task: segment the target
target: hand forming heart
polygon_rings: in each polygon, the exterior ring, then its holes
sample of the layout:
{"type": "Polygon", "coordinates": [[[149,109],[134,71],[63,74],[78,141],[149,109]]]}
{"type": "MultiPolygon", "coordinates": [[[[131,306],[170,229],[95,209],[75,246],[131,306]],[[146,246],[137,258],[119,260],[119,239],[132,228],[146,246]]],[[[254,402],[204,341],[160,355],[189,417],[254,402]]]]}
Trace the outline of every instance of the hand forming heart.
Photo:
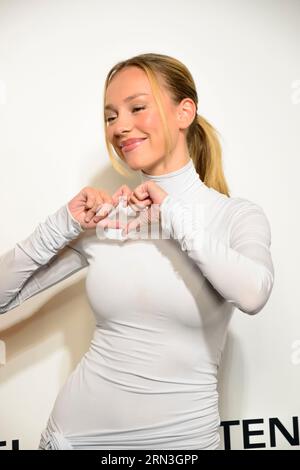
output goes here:
{"type": "Polygon", "coordinates": [[[147,181],[136,187],[133,191],[126,185],[121,186],[114,194],[112,197],[113,203],[113,208],[117,206],[122,199],[124,207],[129,206],[136,212],[140,214],[138,216],[127,223],[122,223],[118,218],[114,220],[110,219],[109,215],[98,223],[103,228],[123,228],[124,235],[126,235],[130,232],[135,231],[140,231],[142,227],[158,223],[160,219],[160,206],[165,198],[168,194],[158,185],[152,181],[147,181]]]}
{"type": "Polygon", "coordinates": [[[126,185],[121,186],[111,197],[105,190],[89,187],[85,187],[71,200],[67,204],[68,209],[72,217],[85,229],[95,228],[99,224],[98,226],[118,229],[122,228],[124,231],[124,235],[134,230],[139,231],[142,226],[148,225],[159,221],[160,215],[159,207],[167,195],[167,193],[153,181],[147,181],[136,187],[133,191],[126,185]],[[134,213],[139,212],[140,214],[134,219],[127,223],[120,221],[118,217],[114,220],[109,217],[111,212],[119,205],[122,200],[124,206],[129,206],[134,213]]]}

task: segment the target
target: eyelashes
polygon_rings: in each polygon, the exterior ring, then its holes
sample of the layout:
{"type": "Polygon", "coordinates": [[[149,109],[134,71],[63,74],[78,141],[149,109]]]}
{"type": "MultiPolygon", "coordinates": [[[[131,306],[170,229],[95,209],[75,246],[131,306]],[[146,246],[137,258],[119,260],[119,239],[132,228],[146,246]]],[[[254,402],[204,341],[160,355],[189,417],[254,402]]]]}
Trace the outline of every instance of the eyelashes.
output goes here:
{"type": "MultiPolygon", "coordinates": [[[[143,110],[147,107],[143,106],[137,106],[135,107],[134,107],[132,111],[135,112],[133,111],[138,111],[143,110]]],[[[107,122],[109,123],[110,122],[116,118],[114,117],[109,117],[111,118],[107,118],[106,121],[107,122]]]]}

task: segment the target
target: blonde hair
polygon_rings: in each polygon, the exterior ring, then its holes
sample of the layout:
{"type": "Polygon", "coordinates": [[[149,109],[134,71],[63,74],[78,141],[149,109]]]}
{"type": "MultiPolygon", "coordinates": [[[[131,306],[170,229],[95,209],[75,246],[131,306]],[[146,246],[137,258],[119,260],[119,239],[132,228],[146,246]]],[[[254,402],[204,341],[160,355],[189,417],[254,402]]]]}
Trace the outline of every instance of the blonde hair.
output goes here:
{"type": "MultiPolygon", "coordinates": [[[[105,81],[104,90],[104,104],[107,87],[115,74],[126,67],[133,66],[141,68],[147,75],[162,121],[166,145],[166,154],[169,154],[171,146],[170,134],[162,102],[159,79],[162,78],[164,86],[169,93],[171,98],[175,104],[179,104],[183,99],[188,97],[194,101],[197,110],[198,102],[198,98],[195,84],[191,74],[185,65],[175,58],[163,54],[145,53],[117,63],[109,72],[105,81]]],[[[222,166],[222,152],[220,142],[215,128],[202,116],[196,113],[194,120],[188,128],[186,137],[189,153],[200,179],[208,186],[230,197],[228,186],[225,179],[222,166]]],[[[103,113],[106,145],[113,167],[122,175],[131,177],[130,173],[126,173],[114,157],[112,151],[113,147],[108,140],[106,128],[106,124],[105,113],[103,113]]]]}

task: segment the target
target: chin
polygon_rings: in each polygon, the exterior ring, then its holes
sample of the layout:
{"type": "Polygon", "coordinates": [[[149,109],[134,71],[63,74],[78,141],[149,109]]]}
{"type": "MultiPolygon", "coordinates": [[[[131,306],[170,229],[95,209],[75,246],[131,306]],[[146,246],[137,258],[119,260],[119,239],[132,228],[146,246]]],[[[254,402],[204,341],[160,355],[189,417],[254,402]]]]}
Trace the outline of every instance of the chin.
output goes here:
{"type": "Polygon", "coordinates": [[[137,162],[130,162],[130,164],[127,160],[126,163],[130,169],[137,171],[137,170],[141,170],[143,166],[140,162],[136,161],[137,162]]]}
{"type": "Polygon", "coordinates": [[[136,156],[132,155],[131,157],[130,154],[127,158],[125,157],[122,158],[123,162],[127,164],[127,166],[133,170],[140,170],[144,168],[145,166],[145,159],[141,158],[141,156],[136,156]]]}
{"type": "Polygon", "coordinates": [[[151,168],[155,165],[156,160],[153,160],[151,157],[149,163],[149,156],[148,158],[144,155],[134,155],[133,152],[131,156],[129,153],[127,157],[126,158],[123,154],[122,157],[122,161],[131,169],[135,171],[142,170],[146,172],[146,173],[151,172],[151,168]]]}

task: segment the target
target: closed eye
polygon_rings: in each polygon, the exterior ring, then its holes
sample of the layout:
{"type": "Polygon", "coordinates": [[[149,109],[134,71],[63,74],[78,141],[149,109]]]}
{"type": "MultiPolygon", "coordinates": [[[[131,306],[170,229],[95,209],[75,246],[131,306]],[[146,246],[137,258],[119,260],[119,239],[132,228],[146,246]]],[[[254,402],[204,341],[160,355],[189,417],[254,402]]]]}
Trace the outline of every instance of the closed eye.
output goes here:
{"type": "Polygon", "coordinates": [[[135,107],[134,106],[133,111],[136,110],[140,110],[145,109],[145,106],[141,106],[139,107],[135,107]]]}
{"type": "MultiPolygon", "coordinates": [[[[137,111],[145,109],[145,106],[138,106],[140,107],[135,107],[134,106],[133,111],[137,111]]],[[[110,122],[114,119],[116,118],[114,117],[109,117],[111,118],[107,118],[106,121],[109,122],[110,122]]]]}

